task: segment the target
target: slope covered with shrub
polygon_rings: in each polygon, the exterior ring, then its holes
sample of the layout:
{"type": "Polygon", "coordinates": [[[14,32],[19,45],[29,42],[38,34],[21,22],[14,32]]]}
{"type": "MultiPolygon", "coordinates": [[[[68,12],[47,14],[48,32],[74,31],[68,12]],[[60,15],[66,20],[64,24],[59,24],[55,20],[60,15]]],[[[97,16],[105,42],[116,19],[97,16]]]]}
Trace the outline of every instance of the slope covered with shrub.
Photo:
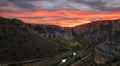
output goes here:
{"type": "Polygon", "coordinates": [[[59,43],[65,46],[70,49],[75,49],[76,50],[81,48],[82,46],[78,41],[72,40],[68,40],[61,38],[52,38],[54,39],[50,39],[53,40],[55,42],[59,43]]]}

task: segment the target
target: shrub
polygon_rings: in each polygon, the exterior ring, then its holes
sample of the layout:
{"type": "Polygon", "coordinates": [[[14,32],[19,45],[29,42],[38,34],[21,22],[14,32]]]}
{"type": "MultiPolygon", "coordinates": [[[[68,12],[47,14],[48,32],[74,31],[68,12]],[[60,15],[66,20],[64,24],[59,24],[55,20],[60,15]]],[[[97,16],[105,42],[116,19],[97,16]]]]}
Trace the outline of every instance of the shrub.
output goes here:
{"type": "Polygon", "coordinates": [[[52,40],[55,42],[62,44],[69,48],[79,47],[80,48],[83,46],[77,41],[72,40],[68,40],[60,38],[53,38],[52,40]]]}

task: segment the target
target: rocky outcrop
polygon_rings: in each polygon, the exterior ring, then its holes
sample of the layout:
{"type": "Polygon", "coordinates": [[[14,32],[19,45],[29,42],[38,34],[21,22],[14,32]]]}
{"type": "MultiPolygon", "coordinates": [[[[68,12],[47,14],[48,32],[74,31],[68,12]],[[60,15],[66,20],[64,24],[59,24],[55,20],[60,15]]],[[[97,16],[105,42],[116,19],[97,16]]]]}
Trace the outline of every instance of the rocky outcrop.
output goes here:
{"type": "Polygon", "coordinates": [[[98,45],[100,43],[106,41],[112,41],[119,42],[120,44],[120,20],[119,19],[117,20],[107,20],[101,21],[91,22],[91,23],[78,26],[77,26],[73,28],[73,32],[78,41],[79,41],[88,48],[91,46],[88,45],[93,45],[91,47],[98,45]]]}
{"type": "MultiPolygon", "coordinates": [[[[93,45],[98,44],[107,40],[111,41],[111,40],[115,41],[120,42],[120,34],[119,36],[120,32],[120,21],[119,19],[117,20],[108,20],[100,21],[92,22],[87,24],[81,25],[75,27],[69,28],[65,27],[61,27],[53,25],[32,25],[31,23],[32,28],[37,31],[42,35],[50,38],[64,38],[69,40],[73,40],[76,39],[88,48],[90,46],[88,45],[93,45]],[[111,38],[112,36],[112,40],[111,38]]],[[[29,25],[30,27],[30,24],[29,25]]]]}
{"type": "Polygon", "coordinates": [[[120,61],[120,43],[114,42],[109,42],[111,41],[102,43],[99,45],[95,47],[95,62],[99,64],[104,64],[108,62],[111,62],[120,61]]]}
{"type": "Polygon", "coordinates": [[[63,38],[69,40],[71,40],[75,38],[72,33],[72,29],[70,28],[65,27],[61,27],[53,25],[45,25],[33,24],[35,25],[31,24],[26,24],[29,26],[40,33],[41,36],[42,34],[42,36],[50,38],[50,39],[55,38],[63,38]]]}

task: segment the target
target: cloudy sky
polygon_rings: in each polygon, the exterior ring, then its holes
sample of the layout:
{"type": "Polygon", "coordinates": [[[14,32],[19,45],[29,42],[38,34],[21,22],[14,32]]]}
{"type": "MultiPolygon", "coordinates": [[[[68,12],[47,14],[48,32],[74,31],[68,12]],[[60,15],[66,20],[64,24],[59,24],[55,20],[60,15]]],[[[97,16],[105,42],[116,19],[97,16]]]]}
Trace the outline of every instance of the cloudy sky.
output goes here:
{"type": "Polygon", "coordinates": [[[6,17],[9,18],[17,18],[23,20],[23,21],[28,23],[43,24],[52,24],[62,26],[72,27],[73,26],[82,24],[91,22],[92,21],[100,20],[115,19],[120,18],[120,0],[0,0],[0,16],[6,17]]]}

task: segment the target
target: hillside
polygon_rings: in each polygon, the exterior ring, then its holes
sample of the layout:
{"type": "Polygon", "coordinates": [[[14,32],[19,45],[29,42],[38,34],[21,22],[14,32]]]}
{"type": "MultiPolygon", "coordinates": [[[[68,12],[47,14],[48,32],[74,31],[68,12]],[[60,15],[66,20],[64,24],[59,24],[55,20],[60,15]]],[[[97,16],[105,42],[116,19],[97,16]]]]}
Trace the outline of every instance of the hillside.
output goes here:
{"type": "MultiPolygon", "coordinates": [[[[39,32],[43,36],[47,37],[51,39],[58,39],[62,38],[63,39],[63,38],[70,41],[75,40],[79,42],[84,46],[81,47],[83,48],[78,50],[80,50],[79,54],[81,55],[80,56],[84,54],[86,54],[83,56],[85,56],[85,59],[81,61],[81,59],[78,59],[75,63],[70,61],[74,60],[72,59],[67,62],[72,63],[74,63],[70,66],[79,66],[79,65],[83,66],[87,65],[88,66],[91,64],[91,66],[95,65],[100,66],[102,66],[98,64],[103,64],[103,66],[108,66],[112,64],[116,64],[117,63],[113,63],[117,61],[119,65],[119,61],[120,56],[119,58],[120,51],[119,53],[120,43],[120,21],[119,19],[117,20],[111,20],[97,21],[86,24],[81,25],[71,28],[61,27],[50,25],[36,25],[32,26],[33,29],[39,32]],[[88,57],[86,56],[90,54],[88,53],[92,54],[91,53],[93,54],[88,57]],[[74,37],[71,40],[70,38],[69,40],[70,36],[74,37]],[[107,63],[112,63],[110,64],[105,64],[107,63]],[[118,58],[116,61],[116,57],[118,58]],[[84,53],[81,54],[81,52],[82,52],[84,53]],[[67,36],[67,38],[64,37],[67,36]],[[54,34],[57,33],[59,34],[54,34]],[[101,49],[102,47],[102,51],[101,49]],[[113,46],[115,47],[112,47],[113,46]],[[97,48],[98,47],[100,48],[97,48]]],[[[81,57],[79,58],[84,58],[84,57],[81,57]]],[[[61,41],[62,41],[62,40],[58,40],[61,41]]]]}
{"type": "Polygon", "coordinates": [[[119,66],[120,64],[120,21],[119,19],[117,20],[107,20],[101,21],[91,22],[91,23],[78,26],[74,27],[73,29],[73,33],[77,40],[81,42],[83,44],[86,51],[86,53],[89,49],[89,51],[91,50],[92,55],[88,55],[90,56],[86,55],[84,59],[85,60],[81,60],[81,59],[71,65],[72,66],[119,66]]]}
{"type": "Polygon", "coordinates": [[[92,47],[99,44],[100,43],[104,42],[105,41],[111,41],[120,42],[120,20],[119,19],[117,20],[107,20],[101,21],[91,22],[91,23],[78,26],[74,27],[73,29],[73,33],[78,41],[79,41],[86,46],[92,45],[92,47]]]}
{"type": "Polygon", "coordinates": [[[63,46],[55,43],[51,41],[50,40],[40,36],[37,32],[31,29],[21,21],[16,19],[9,19],[0,17],[0,64],[4,63],[13,62],[22,61],[34,59],[44,58],[53,56],[61,53],[66,50],[63,46]]]}
{"type": "Polygon", "coordinates": [[[46,25],[42,24],[44,25],[40,24],[26,24],[33,29],[41,34],[42,36],[47,37],[51,39],[52,38],[63,38],[69,40],[75,39],[75,38],[72,34],[71,28],[67,27],[69,28],[65,27],[62,27],[54,25],[46,25]]]}
{"type": "MultiPolygon", "coordinates": [[[[115,41],[120,42],[120,20],[118,19],[116,20],[111,20],[97,21],[86,24],[81,25],[74,27],[70,28],[66,27],[61,27],[53,25],[32,25],[31,23],[32,28],[41,34],[42,36],[50,38],[63,38],[69,40],[75,40],[79,41],[79,42],[87,47],[88,46],[92,44],[93,46],[105,41],[112,41],[110,40],[117,42],[115,41]]],[[[30,27],[30,24],[29,25],[30,27]]]]}
{"type": "Polygon", "coordinates": [[[0,18],[0,58],[1,63],[13,61],[18,61],[42,58],[50,57],[49,58],[34,62],[22,64],[20,65],[23,66],[29,65],[32,66],[111,66],[109,65],[115,66],[119,66],[120,62],[120,38],[120,20],[108,20],[92,22],[87,24],[81,25],[74,27],[70,28],[66,27],[61,27],[53,25],[25,24],[21,21],[16,19],[12,19],[0,18]],[[66,62],[62,63],[60,62],[64,59],[66,59],[66,62]],[[72,49],[72,52],[71,50],[66,52],[66,48],[68,49],[72,49]],[[61,54],[63,52],[66,53],[61,54]],[[73,48],[75,49],[74,51],[73,48]],[[58,56],[53,56],[56,55],[58,56]]]}

